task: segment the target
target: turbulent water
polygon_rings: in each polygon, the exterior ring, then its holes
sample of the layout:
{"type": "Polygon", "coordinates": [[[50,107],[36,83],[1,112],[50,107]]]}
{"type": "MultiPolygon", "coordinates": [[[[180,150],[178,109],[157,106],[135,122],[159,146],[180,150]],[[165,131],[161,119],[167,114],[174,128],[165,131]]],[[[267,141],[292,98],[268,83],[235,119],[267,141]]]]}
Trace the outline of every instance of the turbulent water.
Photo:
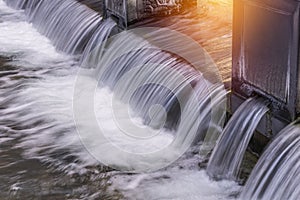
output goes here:
{"type": "MultiPolygon", "coordinates": [[[[95,43],[105,40],[105,34],[96,38],[91,36],[92,32],[98,34],[103,32],[99,26],[92,23],[100,24],[101,17],[91,10],[69,1],[53,1],[53,5],[67,6],[71,12],[81,12],[80,17],[91,20],[88,28],[85,21],[76,25],[68,24],[62,19],[61,26],[78,34],[79,38],[69,33],[70,38],[54,26],[55,20],[62,17],[57,10],[55,17],[43,19],[40,15],[44,9],[48,12],[58,7],[48,7],[47,0],[37,6],[42,10],[33,11],[14,10],[7,7],[4,2],[0,0],[0,82],[1,100],[0,109],[0,178],[1,184],[0,197],[15,199],[21,198],[30,199],[47,198],[64,199],[68,198],[135,199],[226,199],[235,198],[240,188],[233,182],[214,182],[210,180],[204,171],[199,170],[198,164],[202,158],[199,153],[199,145],[192,149],[172,165],[156,172],[137,174],[130,174],[116,171],[103,167],[87,150],[84,146],[81,139],[88,138],[95,128],[88,121],[78,124],[87,134],[78,136],[74,122],[74,111],[73,107],[74,87],[78,80],[78,73],[80,69],[78,58],[69,55],[81,53],[84,47],[92,47],[95,43]],[[51,20],[46,23],[41,20],[51,20]],[[90,36],[93,40],[87,41],[90,36]],[[62,43],[63,39],[69,42],[62,43]]],[[[77,91],[87,91],[86,85],[98,85],[96,77],[105,83],[106,87],[97,87],[94,92],[94,105],[96,120],[105,125],[104,132],[108,138],[128,151],[141,152],[156,150],[172,144],[176,147],[186,141],[191,142],[185,134],[176,136],[176,132],[190,132],[184,128],[191,126],[190,130],[200,131],[193,121],[179,121],[175,118],[162,115],[155,110],[152,114],[157,119],[166,118],[166,127],[162,127],[154,121],[148,121],[148,115],[142,116],[149,102],[136,101],[146,95],[160,90],[166,98],[160,99],[153,95],[151,104],[161,103],[169,113],[176,111],[176,101],[170,101],[170,92],[156,87],[141,88],[127,106],[125,91],[112,81],[115,77],[110,77],[115,71],[109,72],[102,69],[109,69],[108,65],[104,68],[84,71],[83,80],[85,85],[76,87],[77,91]],[[136,115],[131,120],[144,129],[146,125],[154,128],[147,128],[147,133],[155,130],[159,127],[163,132],[150,140],[144,142],[137,143],[120,138],[120,130],[115,121],[110,102],[114,102],[114,107],[120,113],[127,113],[129,106],[136,115]],[[122,95],[115,100],[115,92],[122,95]],[[166,101],[173,104],[165,104],[166,101]]],[[[193,119],[210,101],[205,101],[205,90],[195,83],[194,88],[199,92],[196,100],[202,99],[203,104],[199,104],[191,98],[185,104],[182,114],[184,118],[193,119]],[[201,109],[196,113],[189,110],[201,109]]],[[[187,70],[180,71],[176,61],[167,54],[163,57],[156,57],[158,51],[150,48],[150,52],[139,52],[137,59],[139,62],[147,60],[143,55],[153,55],[147,59],[153,60],[161,59],[162,66],[169,65],[181,73],[187,70]]],[[[131,160],[125,157],[112,158],[108,157],[110,165],[130,168],[132,164],[131,160]]],[[[91,145],[92,151],[102,155],[108,155],[105,146],[100,147],[91,145]]],[[[106,30],[113,28],[114,24],[107,21],[106,30]]],[[[149,71],[145,70],[139,75],[144,78],[149,71]]],[[[181,83],[177,89],[180,94],[183,88],[181,83]]],[[[186,63],[179,61],[180,65],[185,69],[186,63]]],[[[202,77],[196,74],[190,77],[191,83],[194,77],[202,77]]],[[[88,109],[89,104],[84,104],[81,109],[88,109]]],[[[120,62],[125,70],[126,62],[120,62]]],[[[70,15],[68,19],[72,21],[74,15],[70,15]]],[[[131,59],[127,63],[138,62],[131,59]]],[[[154,75],[153,80],[158,79],[154,75]]],[[[101,47],[98,52],[102,52],[101,47]]],[[[117,70],[122,68],[110,69],[117,70]]]]}

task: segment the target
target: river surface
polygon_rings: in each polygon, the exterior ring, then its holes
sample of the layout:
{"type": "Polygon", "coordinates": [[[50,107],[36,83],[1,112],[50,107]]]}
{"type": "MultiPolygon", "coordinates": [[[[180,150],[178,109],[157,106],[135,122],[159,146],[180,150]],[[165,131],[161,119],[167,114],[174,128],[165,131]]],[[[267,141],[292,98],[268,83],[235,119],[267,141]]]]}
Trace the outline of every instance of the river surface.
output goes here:
{"type": "MultiPolygon", "coordinates": [[[[210,180],[202,166],[205,159],[199,156],[197,147],[191,150],[179,160],[172,165],[156,172],[145,174],[133,174],[119,172],[100,165],[85,149],[81,143],[74,124],[72,107],[73,87],[79,67],[78,58],[57,51],[48,39],[39,33],[33,26],[26,21],[23,11],[17,11],[7,7],[4,2],[0,0],[0,184],[0,199],[181,199],[199,199],[203,200],[236,199],[241,189],[236,182],[210,180]]],[[[232,2],[226,1],[212,1],[206,0],[197,10],[178,16],[165,19],[147,20],[138,25],[165,26],[177,30],[190,36],[204,47],[217,64],[224,82],[229,82],[231,70],[232,2]]],[[[104,120],[107,125],[113,127],[113,119],[108,118],[109,99],[112,95],[108,88],[99,88],[96,92],[98,114],[96,113],[99,120],[104,120]]]]}

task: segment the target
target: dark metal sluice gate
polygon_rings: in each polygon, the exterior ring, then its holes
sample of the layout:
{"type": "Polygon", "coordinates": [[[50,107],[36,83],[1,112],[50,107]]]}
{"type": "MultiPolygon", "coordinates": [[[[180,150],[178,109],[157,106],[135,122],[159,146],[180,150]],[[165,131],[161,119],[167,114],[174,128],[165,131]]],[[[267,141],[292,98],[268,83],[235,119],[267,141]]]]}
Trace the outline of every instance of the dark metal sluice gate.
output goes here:
{"type": "Polygon", "coordinates": [[[241,103],[246,99],[256,95],[262,96],[270,100],[271,104],[269,113],[262,120],[257,130],[262,134],[268,137],[271,137],[276,134],[289,123],[295,120],[300,112],[299,57],[299,32],[300,2],[295,0],[234,0],[233,44],[232,88],[231,103],[230,101],[231,111],[234,112],[241,103]]]}

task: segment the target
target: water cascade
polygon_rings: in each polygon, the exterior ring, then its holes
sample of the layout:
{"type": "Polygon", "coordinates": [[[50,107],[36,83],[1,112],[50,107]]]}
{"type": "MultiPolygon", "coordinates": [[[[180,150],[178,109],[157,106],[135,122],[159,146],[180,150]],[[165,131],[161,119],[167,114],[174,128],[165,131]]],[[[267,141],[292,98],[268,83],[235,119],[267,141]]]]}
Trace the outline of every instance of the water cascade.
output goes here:
{"type": "Polygon", "coordinates": [[[298,124],[290,125],[280,132],[278,136],[271,142],[259,160],[252,173],[241,195],[240,199],[251,199],[270,200],[268,199],[279,200],[284,199],[295,200],[299,199],[300,193],[299,177],[300,171],[300,128],[298,124]]]}
{"type": "MultiPolygon", "coordinates": [[[[108,87],[114,92],[114,96],[119,100],[130,106],[133,117],[142,119],[142,124],[152,128],[149,134],[149,129],[139,129],[139,134],[147,138],[153,136],[153,130],[173,131],[174,138],[171,144],[173,152],[156,154],[155,158],[182,154],[193,143],[204,140],[213,146],[223,126],[225,113],[226,95],[224,87],[211,59],[204,50],[197,51],[198,45],[192,40],[164,29],[154,30],[139,30],[135,32],[127,31],[114,37],[108,38],[115,25],[114,21],[110,19],[105,20],[97,13],[86,6],[72,0],[62,1],[58,0],[52,1],[43,1],[30,0],[26,1],[15,1],[11,5],[15,7],[24,8],[28,21],[33,23],[37,30],[50,39],[57,49],[67,53],[81,55],[82,68],[88,68],[86,72],[99,81],[99,87],[108,87]]],[[[132,116],[128,116],[117,112],[116,116],[126,127],[133,128],[129,125],[132,120],[132,116]]],[[[136,168],[147,169],[147,164],[153,165],[153,160],[142,160],[141,165],[137,164],[136,168]]],[[[132,162],[129,158],[121,166],[132,170],[132,162]]],[[[86,103],[94,97],[87,95],[86,103]]],[[[108,157],[106,163],[114,165],[108,157]]],[[[99,138],[100,143],[104,142],[99,138]]]]}
{"type": "MultiPolygon", "coordinates": [[[[221,199],[238,197],[235,183],[210,181],[205,171],[199,171],[198,165],[200,154],[188,151],[190,145],[198,149],[208,145],[208,151],[214,147],[217,138],[222,133],[208,163],[207,172],[212,178],[236,180],[243,156],[253,133],[259,122],[268,110],[266,101],[259,98],[248,99],[239,107],[223,130],[225,114],[226,92],[212,61],[205,51],[196,51],[197,45],[190,41],[163,29],[138,29],[113,35],[117,23],[111,19],[103,20],[101,14],[92,9],[97,7],[99,0],[4,0],[12,8],[25,10],[19,13],[9,22],[0,20],[0,26],[9,29],[9,34],[0,31],[1,51],[0,62],[8,65],[1,68],[1,95],[0,144],[8,145],[0,150],[1,163],[1,195],[20,190],[30,193],[46,192],[31,186],[35,184],[31,176],[46,184],[53,182],[48,180],[49,169],[63,171],[58,177],[66,177],[66,186],[76,173],[81,178],[79,195],[71,198],[82,198],[82,188],[91,188],[97,182],[94,178],[99,175],[97,155],[101,155],[101,161],[117,169],[139,172],[149,171],[165,168],[148,174],[141,173],[130,176],[117,171],[112,171],[112,176],[122,190],[133,191],[133,198],[148,199],[160,198],[171,199],[206,199],[221,199]],[[96,114],[96,119],[104,124],[105,137],[96,138],[92,134],[98,131],[85,114],[96,114]],[[123,152],[107,148],[109,142],[121,148],[123,152]],[[47,39],[37,33],[29,24],[22,21],[24,17],[47,39]],[[76,131],[77,128],[84,131],[79,141],[76,131]],[[123,131],[129,133],[137,127],[139,132],[127,136],[123,131]],[[18,28],[23,28],[28,35],[20,35],[18,28]],[[174,167],[169,161],[174,161],[180,157],[183,161],[179,159],[174,167]],[[149,151],[154,154],[150,158],[145,156],[149,151]],[[35,175],[27,172],[31,170],[40,174],[35,175]],[[2,192],[5,187],[10,187],[9,191],[2,192]],[[73,120],[74,115],[78,120],[76,125],[73,120]],[[38,170],[32,170],[31,166],[37,167],[38,170]],[[90,83],[96,88],[88,88],[90,83]],[[86,180],[89,184],[82,186],[86,180]],[[90,108],[96,108],[89,113],[90,108]],[[187,157],[182,156],[186,151],[187,157]],[[91,177],[82,175],[91,174],[91,177]]],[[[292,199],[298,199],[300,195],[299,179],[300,169],[300,127],[296,123],[282,130],[266,150],[257,164],[240,196],[241,199],[292,199]]],[[[247,87],[241,87],[247,99],[255,93],[247,87]]],[[[236,69],[241,69],[239,56],[237,56],[236,69]]],[[[234,99],[234,105],[239,105],[240,100],[234,99]]],[[[246,39],[252,42],[252,37],[246,34],[246,39]]],[[[253,11],[247,4],[245,11],[253,11]]],[[[95,191],[101,195],[97,184],[95,191]]],[[[249,33],[244,26],[237,26],[249,33]]],[[[96,198],[93,193],[85,196],[96,198]]],[[[268,44],[277,44],[270,40],[268,44]]],[[[240,6],[235,7],[240,12],[240,6]]]]}
{"type": "MultiPolygon", "coordinates": [[[[36,49],[32,53],[26,47],[20,51],[32,59],[36,55],[48,58],[37,63],[29,62],[33,67],[27,70],[21,57],[19,63],[23,68],[26,79],[15,78],[5,79],[5,87],[1,88],[6,97],[1,98],[1,126],[16,132],[20,139],[16,146],[21,149],[24,160],[35,159],[39,162],[49,164],[51,169],[64,171],[59,176],[66,176],[69,182],[69,175],[76,174],[80,177],[91,172],[92,175],[99,174],[98,168],[99,162],[89,154],[101,155],[107,165],[123,170],[148,171],[154,170],[170,165],[170,157],[178,158],[189,149],[190,145],[195,145],[193,149],[199,149],[198,143],[204,142],[212,149],[223,128],[225,115],[226,92],[212,60],[205,51],[196,51],[198,44],[179,39],[164,29],[155,30],[145,29],[124,32],[115,36],[109,36],[117,24],[112,19],[103,20],[100,14],[77,1],[67,0],[63,1],[31,0],[6,0],[7,4],[14,8],[23,9],[28,21],[42,34],[47,37],[60,52],[56,52],[49,41],[40,35],[34,35],[33,39],[41,37],[46,44],[46,51],[41,54],[35,54],[36,49]],[[105,138],[90,137],[97,130],[85,116],[86,112],[95,114],[97,119],[104,124],[105,138]],[[140,131],[135,135],[139,140],[123,134],[123,127],[131,133],[133,125],[138,125],[140,131]],[[107,139],[125,152],[112,151],[106,148],[108,143],[107,139]],[[78,138],[76,128],[83,129],[82,142],[78,138]],[[87,87],[89,83],[96,84],[91,95],[87,87]],[[154,153],[151,159],[144,156],[149,150],[154,153]],[[74,116],[83,120],[75,125],[73,120],[74,116]],[[74,84],[76,78],[79,79],[79,86],[74,84]],[[114,115],[110,116],[111,102],[114,115]],[[89,144],[82,145],[86,137],[89,144]],[[65,54],[76,54],[75,58],[65,54]],[[96,108],[92,112],[88,112],[91,107],[96,108]],[[168,147],[168,151],[163,150],[168,147]]],[[[223,183],[211,182],[204,171],[198,171],[199,154],[188,152],[188,156],[178,160],[180,165],[161,170],[149,175],[146,181],[152,181],[151,185],[168,176],[180,189],[182,184],[176,182],[179,176],[184,183],[190,182],[192,192],[189,197],[200,198],[204,195],[211,199],[229,197],[230,189],[236,192],[235,183],[223,183]],[[208,194],[207,189],[199,190],[202,186],[210,185],[208,194]],[[190,181],[196,173],[195,181],[190,181]],[[183,166],[183,171],[177,169],[183,166]],[[190,159],[191,163],[185,161],[190,159]]],[[[91,177],[87,188],[91,188],[96,181],[91,177]]],[[[149,190],[151,199],[158,194],[149,190]]],[[[113,170],[112,176],[123,179],[113,170]]],[[[30,25],[23,22],[30,31],[34,30],[30,25]]],[[[31,180],[30,174],[25,173],[24,178],[31,180]]],[[[179,190],[177,195],[180,200],[183,196],[179,190]]],[[[260,110],[255,107],[252,115],[260,110]]],[[[127,174],[124,180],[133,178],[127,174]]],[[[37,179],[44,179],[39,173],[37,179]]],[[[85,1],[92,5],[93,1],[85,1]]],[[[255,104],[253,99],[249,104],[255,104]]],[[[148,176],[142,172],[141,176],[148,176]]]]}
{"type": "MultiPolygon", "coordinates": [[[[83,68],[88,68],[98,82],[100,87],[108,86],[114,93],[116,98],[129,105],[133,112],[135,117],[139,117],[143,120],[143,124],[159,130],[164,129],[173,131],[174,137],[171,145],[174,153],[176,154],[187,149],[192,143],[201,141],[207,137],[211,138],[208,143],[216,139],[219,134],[224,122],[226,92],[223,85],[218,83],[220,79],[214,75],[216,72],[208,68],[214,69],[211,60],[206,58],[206,54],[203,50],[197,53],[192,52],[196,49],[189,47],[189,41],[185,47],[180,42],[172,44],[174,37],[178,39],[178,35],[175,35],[164,29],[139,29],[132,31],[126,31],[109,39],[104,49],[102,44],[96,46],[84,56],[83,68]],[[191,60],[197,59],[197,63],[193,63],[199,68],[204,67],[208,69],[200,73],[195,69],[183,58],[187,58],[191,60]],[[184,57],[175,56],[165,50],[163,50],[169,48],[178,50],[177,54],[184,57]],[[195,49],[192,51],[185,51],[190,48],[195,49]],[[179,52],[186,52],[182,54],[179,52]]],[[[120,120],[128,127],[130,123],[124,123],[124,113],[117,113],[115,117],[122,116],[120,120]]],[[[140,129],[139,134],[144,137],[148,137],[152,135],[140,129]]],[[[147,168],[145,165],[150,160],[143,160],[140,167],[147,168]]],[[[165,152],[164,154],[156,155],[155,160],[163,155],[168,157],[170,153],[165,152]]]]}
{"type": "Polygon", "coordinates": [[[75,54],[82,53],[90,39],[95,32],[99,33],[99,26],[101,26],[102,21],[102,17],[97,13],[88,7],[73,0],[59,1],[61,0],[47,1],[42,1],[32,0],[24,1],[20,0],[7,3],[16,8],[24,8],[28,21],[32,23],[38,31],[49,38],[58,49],[64,52],[71,54],[75,54]]]}
{"type": "Polygon", "coordinates": [[[258,124],[263,116],[268,110],[266,103],[263,99],[255,98],[253,99],[249,99],[242,104],[234,114],[226,126],[213,152],[208,165],[207,170],[208,174],[212,177],[219,179],[228,179],[235,180],[237,179],[241,163],[251,138],[258,124]]]}

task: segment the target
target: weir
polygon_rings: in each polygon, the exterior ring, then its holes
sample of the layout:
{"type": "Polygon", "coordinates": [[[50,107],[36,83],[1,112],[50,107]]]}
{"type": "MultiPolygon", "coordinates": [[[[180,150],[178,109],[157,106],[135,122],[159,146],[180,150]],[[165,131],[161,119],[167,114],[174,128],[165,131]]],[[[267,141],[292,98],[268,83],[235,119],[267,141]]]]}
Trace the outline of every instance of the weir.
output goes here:
{"type": "MultiPolygon", "coordinates": [[[[176,140],[171,144],[175,147],[194,142],[204,138],[203,132],[215,133],[218,135],[223,126],[223,113],[216,111],[220,119],[215,119],[216,123],[208,124],[212,117],[211,110],[215,109],[224,100],[223,85],[212,85],[208,88],[202,87],[207,83],[205,77],[201,76],[184,61],[175,59],[172,55],[158,49],[135,34],[121,36],[113,42],[106,45],[106,41],[113,30],[117,26],[121,29],[126,29],[133,23],[151,16],[165,16],[181,12],[191,5],[195,5],[194,1],[160,0],[111,0],[99,1],[79,0],[75,2],[68,0],[39,1],[35,0],[30,1],[12,0],[7,3],[14,7],[25,9],[28,19],[42,34],[46,35],[59,50],[71,54],[81,55],[82,63],[86,63],[95,73],[95,77],[117,94],[119,99],[131,106],[137,116],[143,119],[143,124],[153,128],[162,128],[160,123],[166,117],[165,129],[174,131],[176,140]],[[152,121],[147,112],[151,107],[156,104],[165,106],[166,114],[156,110],[152,113],[156,121],[152,121]],[[137,66],[142,66],[127,79],[122,79],[123,75],[137,66]],[[176,96],[183,96],[183,108],[180,114],[176,96]],[[161,82],[166,83],[168,87],[159,87],[153,83],[161,82]],[[189,84],[197,91],[195,98],[191,93],[189,84]],[[118,57],[114,55],[121,55],[123,49],[128,50],[125,56],[118,57]],[[104,12],[103,17],[107,19],[102,21],[102,16],[93,11],[104,12]],[[135,51],[136,46],[140,46],[143,50],[135,51]],[[184,81],[180,80],[178,74],[185,77],[184,81]],[[136,90],[136,85],[145,85],[136,90]],[[63,8],[68,8],[69,12],[65,13],[63,8]],[[211,130],[211,125],[217,130],[211,130]],[[161,65],[156,66],[155,61],[161,65]],[[174,90],[168,91],[172,86],[174,90]],[[181,114],[182,121],[178,119],[181,114]],[[85,4],[88,8],[80,4],[85,4]]],[[[253,132],[257,126],[257,131],[270,139],[288,124],[296,119],[300,111],[299,81],[299,29],[300,5],[299,1],[243,0],[234,0],[233,58],[231,95],[229,103],[231,112],[233,116],[226,126],[209,162],[207,171],[210,176],[222,179],[236,179],[241,162],[253,132]]],[[[291,144],[291,163],[299,165],[298,160],[299,154],[294,154],[299,148],[299,128],[286,128],[274,143],[274,148],[283,140],[284,144],[271,159],[276,160],[278,154],[286,149],[295,131],[296,141],[291,144]]],[[[257,168],[261,180],[250,179],[259,187],[265,187],[265,175],[260,169],[269,170],[270,163],[261,163],[257,168]]],[[[244,192],[244,197],[262,196],[253,192],[248,194],[244,192]]],[[[268,157],[272,152],[266,151],[263,157],[268,157]]],[[[162,34],[165,38],[159,38],[163,41],[169,36],[162,34]]],[[[277,173],[271,170],[268,175],[277,173]]],[[[292,168],[297,173],[299,168],[292,168]]],[[[272,189],[268,196],[274,194],[272,189]]],[[[287,186],[291,180],[286,180],[287,186]]],[[[285,163],[283,158],[280,163],[285,163]]],[[[202,60],[198,55],[197,59],[202,60]]]]}
{"type": "MultiPolygon", "coordinates": [[[[233,44],[232,79],[230,102],[229,100],[230,112],[233,114],[244,101],[253,96],[261,96],[271,101],[270,110],[262,119],[258,126],[257,131],[268,138],[272,137],[288,124],[296,119],[300,111],[299,81],[299,52],[299,7],[300,3],[297,1],[276,1],[266,0],[262,1],[252,0],[234,0],[233,44]]],[[[110,18],[114,20],[120,29],[126,29],[130,24],[148,17],[159,16],[165,16],[185,11],[186,8],[196,5],[197,1],[180,0],[101,0],[97,1],[85,0],[76,0],[80,3],[85,5],[98,12],[103,12],[104,18],[110,18]]],[[[10,5],[17,8],[25,8],[28,10],[33,10],[37,4],[39,7],[38,12],[29,13],[29,20],[34,22],[35,26],[44,34],[51,39],[52,39],[57,48],[69,53],[75,54],[82,51],[85,46],[92,46],[95,44],[87,44],[87,38],[91,37],[96,32],[102,32],[100,25],[101,17],[88,11],[82,12],[81,16],[82,20],[95,18],[87,23],[94,23],[75,26],[68,25],[68,21],[62,20],[66,27],[70,26],[70,31],[75,34],[80,31],[84,31],[80,38],[71,40],[67,34],[56,31],[57,26],[54,19],[59,18],[59,11],[53,19],[49,18],[44,19],[42,10],[56,9],[43,2],[22,0],[24,1],[11,0],[6,2],[10,5]],[[51,29],[47,29],[44,24],[48,20],[50,25],[51,29]],[[66,38],[67,43],[61,43],[62,37],[66,38]],[[84,25],[89,28],[83,29],[84,25]]],[[[108,32],[113,31],[114,25],[112,24],[108,32]]],[[[100,42],[95,39],[94,43],[100,42]]]]}
{"type": "MultiPolygon", "coordinates": [[[[231,94],[229,100],[229,111],[233,114],[243,102],[252,97],[260,96],[271,101],[270,110],[261,120],[257,128],[258,135],[262,135],[270,139],[286,126],[297,118],[300,111],[299,86],[299,16],[299,1],[275,1],[267,0],[263,1],[253,0],[234,0],[233,44],[232,79],[231,94]]],[[[137,0],[116,0],[112,1],[106,0],[104,3],[104,16],[113,18],[121,29],[126,29],[130,24],[148,17],[159,16],[164,16],[184,11],[184,9],[197,4],[197,1],[177,1],[145,0],[141,1],[137,0]]]]}

